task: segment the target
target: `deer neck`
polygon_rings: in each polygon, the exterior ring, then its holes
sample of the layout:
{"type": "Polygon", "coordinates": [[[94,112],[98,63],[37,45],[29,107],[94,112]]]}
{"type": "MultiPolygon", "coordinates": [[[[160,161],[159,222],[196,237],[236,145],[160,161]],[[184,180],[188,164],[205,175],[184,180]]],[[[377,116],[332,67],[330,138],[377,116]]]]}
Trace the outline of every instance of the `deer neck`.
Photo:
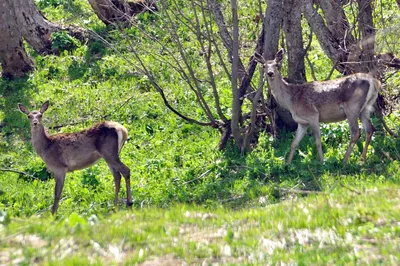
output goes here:
{"type": "Polygon", "coordinates": [[[31,128],[32,142],[32,144],[37,154],[38,153],[41,157],[49,145],[50,144],[50,140],[48,135],[47,130],[43,125],[39,125],[31,128]]]}
{"type": "Polygon", "coordinates": [[[291,97],[289,85],[282,77],[281,75],[277,75],[273,78],[268,77],[268,82],[271,89],[271,92],[274,97],[279,104],[281,106],[286,109],[290,110],[291,104],[290,105],[291,97]]]}

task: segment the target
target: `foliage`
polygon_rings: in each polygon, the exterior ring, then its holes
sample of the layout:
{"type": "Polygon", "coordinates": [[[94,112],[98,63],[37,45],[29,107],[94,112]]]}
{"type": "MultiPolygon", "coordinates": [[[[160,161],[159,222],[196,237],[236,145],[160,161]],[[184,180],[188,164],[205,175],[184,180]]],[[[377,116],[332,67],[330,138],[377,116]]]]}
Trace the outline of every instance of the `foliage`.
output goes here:
{"type": "Polygon", "coordinates": [[[146,208],[130,211],[120,211],[105,217],[94,215],[87,217],[74,212],[54,221],[50,216],[32,216],[29,220],[21,219],[12,219],[5,228],[0,221],[0,245],[4,248],[0,253],[0,258],[4,263],[19,262],[28,264],[32,261],[43,265],[108,264],[136,264],[143,263],[147,265],[214,264],[245,265],[286,264],[322,265],[333,264],[398,264],[400,251],[399,241],[400,233],[398,222],[400,218],[398,210],[400,185],[384,183],[375,187],[359,188],[343,187],[338,184],[328,193],[313,194],[304,198],[294,191],[287,191],[288,200],[280,204],[269,205],[262,196],[258,201],[258,207],[229,211],[220,208],[208,209],[187,205],[177,205],[168,209],[146,208]]]}
{"type": "MultiPolygon", "coordinates": [[[[32,54],[36,63],[35,72],[27,79],[12,81],[0,80],[0,259],[8,258],[27,264],[100,264],[121,263],[132,264],[161,259],[198,264],[204,263],[257,264],[275,263],[324,264],[379,263],[379,259],[398,263],[398,208],[400,141],[387,135],[376,118],[373,122],[377,129],[365,162],[359,162],[364,136],[355,148],[348,166],[343,168],[341,161],[349,142],[348,126],[344,123],[322,125],[321,132],[326,161],[323,165],[317,161],[314,140],[310,132],[301,143],[292,166],[285,165],[293,133],[283,133],[276,139],[261,131],[258,144],[248,155],[242,155],[231,142],[223,152],[217,149],[220,134],[217,130],[188,123],[177,117],[166,108],[146,77],[136,67],[138,63],[127,48],[132,45],[142,52],[141,57],[152,69],[174,107],[200,119],[206,118],[178,72],[170,67],[168,57],[158,60],[163,52],[153,41],[140,35],[142,29],[163,41],[169,48],[174,46],[157,15],[142,14],[138,18],[139,25],[123,32],[102,26],[94,19],[86,1],[70,1],[72,7],[78,7],[85,19],[78,19],[74,10],[48,5],[44,10],[51,20],[64,17],[84,26],[90,25],[99,39],[79,45],[64,35],[57,36],[60,56],[32,54]],[[126,212],[123,201],[113,207],[113,177],[103,160],[89,169],[68,173],[60,205],[58,220],[50,217],[50,207],[53,201],[54,182],[44,170],[44,163],[32,149],[28,119],[16,109],[19,102],[31,109],[37,109],[45,99],[50,99],[51,104],[43,119],[52,133],[78,131],[104,119],[118,121],[128,128],[129,138],[121,154],[121,160],[131,168],[131,181],[134,204],[132,212],[126,212]],[[3,169],[13,169],[33,175],[33,179],[3,169]],[[112,47],[105,45],[100,39],[114,43],[112,47]]],[[[190,32],[183,23],[179,29],[192,64],[201,78],[205,77],[205,64],[198,60],[199,47],[192,44],[190,32]]],[[[230,82],[220,65],[214,62],[223,112],[230,116],[230,82]]],[[[243,1],[239,16],[249,16],[240,21],[242,38],[254,41],[255,24],[245,22],[256,16],[252,1],[243,1]]],[[[317,43],[313,42],[309,52],[317,79],[325,79],[331,70],[317,43]]],[[[385,120],[396,133],[400,131],[398,110],[394,110],[385,120]]],[[[399,75],[393,75],[389,81],[395,87],[400,81],[399,75]]],[[[123,180],[120,198],[126,195],[123,180]]],[[[212,99],[212,94],[203,87],[206,96],[212,99]]],[[[181,9],[190,17],[189,9],[181,9]]]]}
{"type": "Polygon", "coordinates": [[[38,3],[37,4],[39,8],[43,9],[47,7],[54,7],[52,8],[60,6],[66,1],[60,0],[40,0],[36,2],[38,3]]]}
{"type": "Polygon", "coordinates": [[[78,40],[75,38],[68,35],[67,33],[63,32],[56,32],[52,33],[52,49],[55,50],[62,52],[63,51],[71,51],[76,48],[80,45],[78,40]]]}

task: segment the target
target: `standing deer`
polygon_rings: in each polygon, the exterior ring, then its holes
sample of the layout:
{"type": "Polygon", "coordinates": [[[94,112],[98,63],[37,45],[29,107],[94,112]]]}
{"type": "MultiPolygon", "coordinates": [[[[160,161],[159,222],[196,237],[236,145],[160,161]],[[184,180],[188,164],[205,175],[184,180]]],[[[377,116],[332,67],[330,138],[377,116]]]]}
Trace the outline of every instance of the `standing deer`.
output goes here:
{"type": "Polygon", "coordinates": [[[39,111],[30,111],[22,105],[18,104],[19,110],[28,116],[31,128],[32,142],[35,151],[45,162],[48,170],[54,174],[55,180],[55,198],[52,210],[53,215],[56,213],[64,184],[66,173],[72,171],[89,167],[101,158],[104,158],[110,169],[114,178],[115,186],[115,196],[114,203],[117,204],[118,200],[118,195],[120,188],[121,174],[124,176],[126,184],[127,202],[128,207],[132,205],[132,199],[130,185],[130,169],[120,161],[119,154],[127,138],[127,129],[118,123],[109,121],[99,123],[88,129],[79,132],[73,133],[49,135],[46,128],[42,125],[42,116],[49,106],[49,101],[45,101],[39,111]]]}
{"type": "Polygon", "coordinates": [[[359,73],[333,80],[320,82],[314,82],[302,84],[292,84],[285,81],[282,77],[280,71],[280,65],[284,52],[282,48],[276,55],[274,60],[266,60],[259,54],[255,54],[255,59],[262,64],[264,70],[264,74],[266,74],[271,91],[277,102],[284,108],[288,109],[292,115],[294,121],[298,123],[296,135],[291,145],[291,149],[287,163],[290,164],[292,160],[297,147],[307,130],[308,126],[311,126],[315,138],[319,159],[322,163],[323,157],[320,136],[320,122],[327,123],[341,121],[347,119],[351,134],[350,143],[344,157],[343,163],[346,164],[357,141],[360,137],[358,122],[359,117],[366,133],[366,139],[362,154],[362,160],[365,160],[367,151],[374,129],[370,119],[370,113],[377,98],[381,85],[380,81],[367,74],[359,73]]]}

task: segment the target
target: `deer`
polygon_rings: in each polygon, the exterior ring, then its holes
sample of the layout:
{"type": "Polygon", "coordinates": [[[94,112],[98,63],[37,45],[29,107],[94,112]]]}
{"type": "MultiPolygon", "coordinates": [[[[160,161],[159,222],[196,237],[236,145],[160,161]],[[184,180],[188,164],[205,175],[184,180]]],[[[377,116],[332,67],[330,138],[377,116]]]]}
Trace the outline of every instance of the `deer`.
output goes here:
{"type": "Polygon", "coordinates": [[[280,71],[281,63],[285,51],[282,49],[278,51],[273,60],[266,60],[261,54],[255,54],[255,60],[261,64],[272,93],[278,104],[284,108],[289,110],[294,120],[298,125],[296,133],[291,145],[291,149],[287,160],[287,164],[291,164],[296,149],[306,133],[310,125],[315,139],[319,160],[324,161],[323,153],[321,144],[320,123],[331,123],[346,120],[349,126],[351,136],[349,145],[344,156],[343,163],[345,166],[348,161],[355,144],[361,136],[357,119],[361,120],[363,128],[366,133],[366,138],[361,158],[365,162],[369,144],[375,130],[370,119],[370,114],[374,109],[374,105],[381,87],[381,82],[368,74],[362,73],[358,73],[340,78],[327,81],[317,81],[301,84],[293,84],[286,81],[282,76],[280,71]]]}
{"type": "Polygon", "coordinates": [[[132,198],[130,186],[130,170],[120,159],[120,153],[122,148],[128,137],[128,132],[126,128],[117,122],[107,121],[98,123],[88,129],[73,133],[62,133],[50,135],[42,122],[42,117],[49,106],[49,102],[47,99],[42,105],[39,111],[30,111],[20,103],[18,107],[22,113],[26,114],[30,122],[31,134],[31,140],[34,150],[44,161],[48,170],[54,175],[55,180],[54,203],[52,207],[52,215],[56,214],[64,185],[66,173],[87,168],[96,163],[101,157],[105,160],[114,178],[115,188],[115,193],[114,204],[117,205],[120,188],[121,175],[125,178],[127,198],[126,203],[128,207],[132,206],[132,198]]]}

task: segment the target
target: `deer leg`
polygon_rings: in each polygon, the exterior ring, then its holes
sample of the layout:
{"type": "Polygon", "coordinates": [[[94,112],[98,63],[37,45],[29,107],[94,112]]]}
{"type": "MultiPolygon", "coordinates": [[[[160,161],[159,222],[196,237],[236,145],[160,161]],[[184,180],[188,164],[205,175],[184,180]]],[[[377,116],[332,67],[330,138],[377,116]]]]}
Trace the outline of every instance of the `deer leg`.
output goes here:
{"type": "Polygon", "coordinates": [[[118,169],[119,169],[118,171],[124,176],[126,185],[127,201],[127,206],[130,207],[133,205],[132,198],[130,183],[130,170],[126,165],[121,162],[120,163],[118,169]]]}
{"type": "Polygon", "coordinates": [[[127,201],[126,203],[128,207],[132,206],[132,199],[130,183],[130,169],[118,159],[118,163],[117,161],[114,167],[113,165],[113,168],[124,176],[125,181],[126,185],[127,201]]]}
{"type": "Polygon", "coordinates": [[[56,173],[54,173],[55,177],[55,188],[54,197],[55,195],[54,203],[52,209],[52,214],[54,215],[57,211],[59,204],[60,199],[61,197],[62,191],[64,184],[65,179],[66,171],[60,171],[56,173]]]}
{"type": "Polygon", "coordinates": [[[287,164],[291,164],[295,151],[300,142],[304,136],[307,130],[308,126],[307,124],[302,124],[298,123],[298,126],[295,137],[292,142],[291,146],[291,150],[288,159],[287,164]]]}
{"type": "Polygon", "coordinates": [[[370,144],[372,136],[375,130],[375,129],[372,124],[369,117],[370,117],[370,113],[368,110],[364,109],[360,116],[360,119],[362,123],[364,129],[366,133],[366,135],[365,146],[364,146],[361,159],[364,160],[366,159],[366,156],[369,144],[370,144]]]}
{"type": "Polygon", "coordinates": [[[354,115],[350,115],[352,116],[348,116],[348,122],[351,134],[350,141],[350,143],[345,154],[343,162],[344,165],[348,163],[347,162],[354,147],[354,146],[360,137],[360,132],[358,124],[358,117],[354,115]]]}
{"type": "Polygon", "coordinates": [[[126,165],[122,163],[119,157],[119,154],[117,138],[110,138],[109,141],[99,147],[98,150],[100,154],[104,159],[113,173],[115,180],[117,176],[119,181],[116,184],[116,200],[118,196],[117,193],[117,187],[119,191],[121,175],[124,177],[126,184],[127,202],[127,206],[132,206],[132,198],[130,184],[130,169],[126,165]],[[113,172],[119,173],[117,174],[113,172]]]}
{"type": "Polygon", "coordinates": [[[318,120],[316,121],[318,122],[314,122],[310,123],[313,133],[315,140],[317,150],[319,159],[322,163],[324,160],[322,148],[321,141],[320,126],[318,120]]]}
{"type": "MultiPolygon", "coordinates": [[[[121,173],[125,180],[126,184],[127,202],[127,206],[132,206],[132,199],[130,183],[130,170],[126,165],[121,162],[118,156],[111,156],[107,154],[102,154],[102,156],[106,161],[112,171],[114,176],[114,181],[116,178],[116,176],[113,171],[117,172],[119,177],[119,182],[120,180],[121,173]]],[[[117,182],[116,184],[116,190],[117,188],[117,182]]],[[[117,190],[116,192],[116,198],[117,196],[117,190]]]]}
{"type": "Polygon", "coordinates": [[[114,178],[115,188],[115,192],[114,205],[117,205],[118,201],[118,197],[120,189],[121,174],[116,170],[110,166],[109,167],[110,169],[114,178]]]}

